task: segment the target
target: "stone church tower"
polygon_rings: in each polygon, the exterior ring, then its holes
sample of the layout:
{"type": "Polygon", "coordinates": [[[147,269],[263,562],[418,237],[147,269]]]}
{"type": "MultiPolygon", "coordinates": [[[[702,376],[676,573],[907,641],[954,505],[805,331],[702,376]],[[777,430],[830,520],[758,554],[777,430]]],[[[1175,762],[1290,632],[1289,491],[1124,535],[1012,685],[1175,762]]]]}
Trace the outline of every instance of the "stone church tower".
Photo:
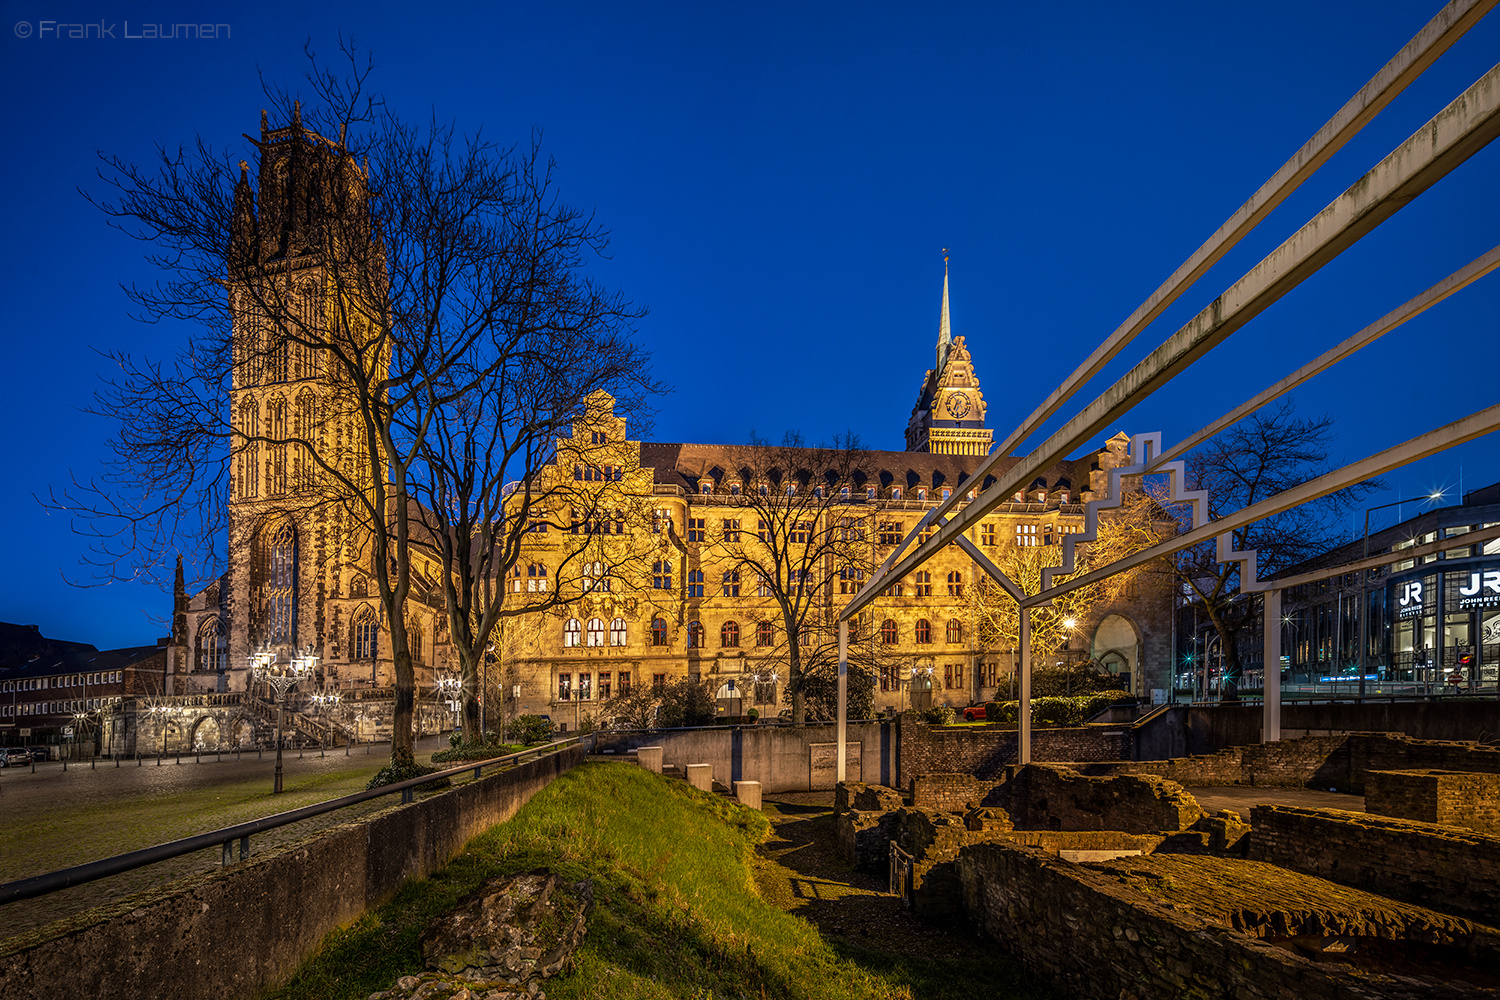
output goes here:
{"type": "Polygon", "coordinates": [[[918,399],[913,409],[906,432],[906,451],[943,455],[985,456],[993,445],[993,434],[985,425],[986,406],[964,337],[951,337],[949,313],[949,288],[946,252],[940,324],[935,368],[926,372],[918,399]]]}
{"type": "MultiPolygon", "coordinates": [[[[199,661],[216,645],[221,690],[244,688],[249,652],[268,644],[282,661],[311,644],[327,675],[339,672],[334,661],[348,660],[352,626],[329,601],[349,592],[368,593],[357,567],[369,557],[323,464],[335,461],[348,474],[363,468],[362,485],[369,477],[364,424],[339,392],[340,372],[328,363],[329,329],[349,320],[329,290],[350,284],[337,271],[360,269],[360,263],[328,260],[329,248],[347,245],[351,219],[362,215],[366,176],[341,144],[303,128],[299,108],[289,126],[272,131],[262,114],[258,183],[252,191],[246,163],[235,191],[230,290],[234,309],[234,358],[230,405],[234,426],[228,530],[228,568],[224,578],[193,602],[204,606],[189,641],[199,661]],[[202,630],[218,628],[221,632],[212,645],[202,630]]],[[[367,622],[365,679],[382,684],[375,661],[378,615],[367,622]]]]}

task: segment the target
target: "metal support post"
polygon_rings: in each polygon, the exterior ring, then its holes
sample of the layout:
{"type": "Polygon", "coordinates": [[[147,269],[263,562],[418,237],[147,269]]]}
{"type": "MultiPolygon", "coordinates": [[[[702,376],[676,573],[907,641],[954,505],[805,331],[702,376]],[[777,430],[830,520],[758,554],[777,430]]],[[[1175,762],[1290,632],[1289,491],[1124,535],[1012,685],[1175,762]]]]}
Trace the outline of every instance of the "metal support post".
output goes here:
{"type": "Polygon", "coordinates": [[[1031,635],[1030,608],[1021,607],[1019,617],[1019,654],[1020,658],[1018,720],[1019,725],[1018,746],[1018,764],[1029,764],[1031,760],[1031,635]]]}
{"type": "Polygon", "coordinates": [[[277,702],[276,749],[276,758],[274,774],[273,794],[280,794],[283,790],[282,736],[284,694],[277,702]]]}
{"type": "Polygon", "coordinates": [[[1263,711],[1262,742],[1272,742],[1281,740],[1281,671],[1280,667],[1281,649],[1281,590],[1271,589],[1263,593],[1263,625],[1264,629],[1263,654],[1263,711]]]}
{"type": "Polygon", "coordinates": [[[839,658],[837,680],[837,727],[836,780],[843,783],[846,779],[846,755],[847,691],[848,621],[842,619],[839,623],[839,658]]]}

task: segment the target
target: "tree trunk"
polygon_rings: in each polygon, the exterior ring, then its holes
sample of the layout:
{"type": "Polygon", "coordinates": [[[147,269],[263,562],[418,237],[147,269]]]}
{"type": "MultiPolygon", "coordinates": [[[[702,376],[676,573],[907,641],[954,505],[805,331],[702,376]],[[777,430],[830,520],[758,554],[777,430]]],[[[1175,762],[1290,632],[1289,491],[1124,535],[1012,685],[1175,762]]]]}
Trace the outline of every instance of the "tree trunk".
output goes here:
{"type": "Polygon", "coordinates": [[[466,743],[481,743],[485,740],[481,725],[477,692],[481,693],[478,663],[474,656],[465,656],[460,652],[462,715],[463,738],[466,743]]]}
{"type": "Polygon", "coordinates": [[[408,645],[404,622],[398,615],[391,618],[391,633],[394,657],[395,675],[395,690],[392,741],[392,765],[398,767],[414,763],[414,741],[413,728],[416,686],[414,669],[408,645]]]}

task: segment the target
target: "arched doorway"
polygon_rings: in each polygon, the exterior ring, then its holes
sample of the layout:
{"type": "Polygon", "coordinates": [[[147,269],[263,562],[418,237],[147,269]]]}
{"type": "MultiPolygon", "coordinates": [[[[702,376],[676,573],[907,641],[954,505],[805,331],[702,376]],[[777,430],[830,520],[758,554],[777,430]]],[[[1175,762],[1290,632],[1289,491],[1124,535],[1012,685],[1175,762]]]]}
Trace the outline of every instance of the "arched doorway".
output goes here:
{"type": "Polygon", "coordinates": [[[737,716],[744,714],[742,710],[744,694],[743,687],[733,679],[729,679],[720,686],[715,695],[717,706],[716,711],[719,716],[737,716]]]}
{"type": "Polygon", "coordinates": [[[255,743],[255,725],[252,720],[243,716],[234,719],[230,725],[230,747],[249,748],[255,743]]]}
{"type": "Polygon", "coordinates": [[[1100,621],[1095,631],[1091,646],[1091,656],[1116,680],[1111,686],[1139,695],[1140,651],[1140,638],[1137,628],[1129,619],[1118,614],[1109,614],[1100,621]]]}

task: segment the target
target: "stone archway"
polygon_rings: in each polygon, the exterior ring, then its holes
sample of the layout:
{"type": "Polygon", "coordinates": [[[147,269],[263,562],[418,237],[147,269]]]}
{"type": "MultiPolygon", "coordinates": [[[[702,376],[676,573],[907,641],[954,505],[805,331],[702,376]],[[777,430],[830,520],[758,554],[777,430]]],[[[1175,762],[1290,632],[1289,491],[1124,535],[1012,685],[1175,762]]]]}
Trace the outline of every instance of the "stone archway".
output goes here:
{"type": "Polygon", "coordinates": [[[257,729],[255,721],[248,716],[240,715],[235,717],[227,724],[227,747],[232,748],[249,748],[254,745],[257,729]]]}
{"type": "Polygon", "coordinates": [[[219,749],[224,741],[219,721],[211,715],[206,715],[196,720],[191,727],[188,748],[195,751],[206,751],[219,749]]]}
{"type": "Polygon", "coordinates": [[[1118,679],[1117,687],[1134,694],[1140,694],[1141,656],[1142,643],[1139,630],[1133,621],[1123,615],[1112,613],[1102,618],[1096,627],[1091,645],[1091,655],[1105,670],[1118,679]]]}

